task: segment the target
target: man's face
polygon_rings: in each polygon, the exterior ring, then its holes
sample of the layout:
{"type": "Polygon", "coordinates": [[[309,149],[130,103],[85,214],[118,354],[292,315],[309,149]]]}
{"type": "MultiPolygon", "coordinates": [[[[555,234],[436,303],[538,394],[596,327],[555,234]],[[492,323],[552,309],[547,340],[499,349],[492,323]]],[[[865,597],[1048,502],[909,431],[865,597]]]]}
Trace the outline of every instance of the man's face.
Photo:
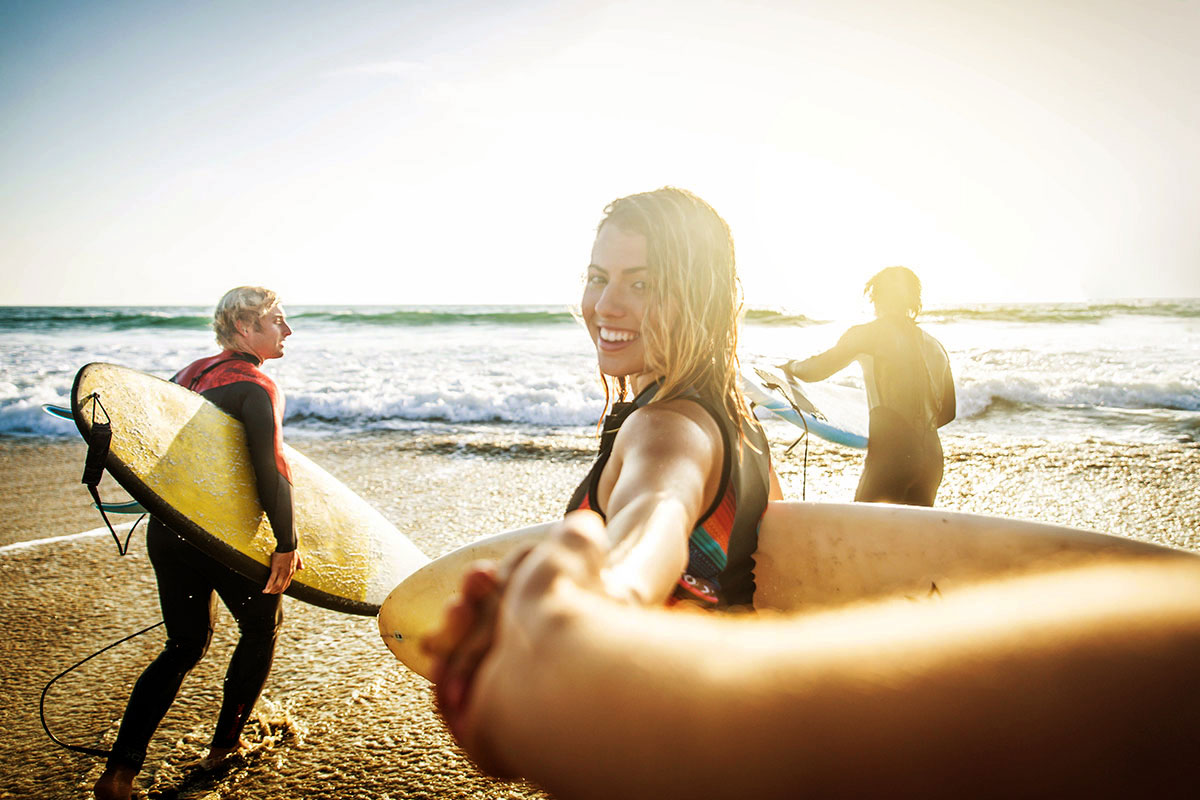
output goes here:
{"type": "Polygon", "coordinates": [[[285,339],[293,333],[287,322],[283,307],[277,304],[271,307],[253,324],[247,324],[240,330],[243,347],[246,351],[264,361],[284,356],[285,339]]]}

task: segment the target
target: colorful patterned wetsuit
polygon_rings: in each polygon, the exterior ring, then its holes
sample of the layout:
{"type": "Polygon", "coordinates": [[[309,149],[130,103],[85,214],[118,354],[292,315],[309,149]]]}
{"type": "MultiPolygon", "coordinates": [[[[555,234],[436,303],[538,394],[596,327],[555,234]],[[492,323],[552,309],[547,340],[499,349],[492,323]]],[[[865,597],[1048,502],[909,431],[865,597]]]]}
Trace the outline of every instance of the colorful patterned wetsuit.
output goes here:
{"type": "MultiPolygon", "coordinates": [[[[236,619],[241,635],[226,673],[223,703],[212,742],[214,748],[234,747],[270,672],[277,633],[282,622],[281,594],[262,594],[263,581],[249,580],[190,544],[161,521],[152,516],[147,531],[147,550],[156,574],[162,611],[168,638],[160,655],[148,666],[134,686],[109,762],[141,769],[150,738],[173,701],[185,676],[205,654],[212,634],[212,615],[217,594],[236,619]]],[[[282,448],[283,398],[272,380],[259,370],[257,358],[241,353],[228,351],[193,363],[176,375],[173,381],[197,391],[243,423],[260,500],[275,533],[278,553],[296,549],[290,473],[282,448]]]]}
{"type": "MultiPolygon", "coordinates": [[[[687,566],[666,605],[687,602],[709,608],[725,608],[750,605],[754,596],[753,555],[757,547],[758,524],[766,507],[769,483],[769,449],[764,435],[757,423],[744,422],[745,438],[738,453],[739,438],[735,424],[725,413],[692,391],[683,397],[699,404],[712,416],[721,430],[724,450],[722,478],[713,504],[702,516],[689,538],[687,566]]],[[[605,517],[596,497],[599,478],[609,458],[619,427],[629,415],[652,400],[658,384],[645,390],[631,403],[615,403],[604,424],[599,456],[588,475],[575,491],[567,510],[590,509],[605,517]]]]}

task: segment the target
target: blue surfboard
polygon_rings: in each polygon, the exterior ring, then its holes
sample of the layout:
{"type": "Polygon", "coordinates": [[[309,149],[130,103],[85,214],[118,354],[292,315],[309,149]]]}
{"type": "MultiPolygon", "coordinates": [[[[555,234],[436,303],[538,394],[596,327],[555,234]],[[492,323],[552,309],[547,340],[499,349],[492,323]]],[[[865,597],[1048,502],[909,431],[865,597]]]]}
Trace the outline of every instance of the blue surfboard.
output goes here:
{"type": "MultiPolygon", "coordinates": [[[[832,417],[804,391],[804,387],[784,377],[756,368],[756,376],[752,378],[747,373],[742,374],[744,390],[751,401],[799,428],[834,443],[857,449],[866,449],[868,441],[865,425],[853,420],[832,417]]],[[[860,400],[848,402],[864,405],[860,400]]],[[[854,416],[853,412],[839,416],[854,416]]]]}

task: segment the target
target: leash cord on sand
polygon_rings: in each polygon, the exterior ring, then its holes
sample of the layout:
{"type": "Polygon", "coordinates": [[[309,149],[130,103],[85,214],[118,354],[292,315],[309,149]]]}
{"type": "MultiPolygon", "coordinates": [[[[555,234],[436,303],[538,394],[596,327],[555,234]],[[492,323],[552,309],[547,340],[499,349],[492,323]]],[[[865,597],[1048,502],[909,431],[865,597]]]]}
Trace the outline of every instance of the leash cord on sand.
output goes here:
{"type": "Polygon", "coordinates": [[[802,441],[804,441],[804,450],[802,474],[802,501],[806,499],[806,487],[807,465],[809,442],[809,434],[806,423],[804,433],[784,451],[785,455],[790,454],[793,449],[802,441]]]}
{"type": "Polygon", "coordinates": [[[51,731],[48,726],[45,715],[45,705],[46,697],[50,689],[58,680],[97,656],[129,640],[146,633],[165,623],[161,621],[108,645],[83,659],[62,672],[49,681],[42,691],[39,706],[39,712],[42,726],[46,733],[52,741],[61,747],[76,752],[97,757],[106,758],[111,755],[111,751],[68,744],[58,739],[51,731]]]}

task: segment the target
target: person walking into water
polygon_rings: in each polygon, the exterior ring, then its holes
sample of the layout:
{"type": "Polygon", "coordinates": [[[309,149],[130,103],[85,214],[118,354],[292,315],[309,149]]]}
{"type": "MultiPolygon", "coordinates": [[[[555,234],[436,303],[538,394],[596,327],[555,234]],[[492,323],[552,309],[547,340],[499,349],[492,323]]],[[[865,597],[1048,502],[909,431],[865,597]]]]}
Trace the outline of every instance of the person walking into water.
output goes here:
{"type": "Polygon", "coordinates": [[[864,468],[854,500],[932,506],[943,475],[943,453],[938,429],[956,418],[956,395],[949,359],[941,343],[917,325],[916,318],[921,309],[921,283],[917,276],[904,266],[887,267],[868,280],[863,291],[875,308],[876,320],[849,328],[833,348],[804,360],[787,362],[781,369],[800,380],[814,383],[828,378],[857,359],[862,366],[869,407],[869,444],[864,468]]]}
{"type": "Polygon", "coordinates": [[[294,527],[291,478],[282,443],[283,397],[272,380],[259,368],[265,360],[283,357],[285,340],[292,332],[274,292],[260,287],[238,287],[226,293],[216,308],[213,325],[222,352],[194,362],[174,376],[173,382],[194,390],[243,423],[258,494],[276,540],[266,584],[244,577],[195,547],[153,515],[147,529],[147,550],[156,575],[161,608],[168,638],[160,655],[146,668],[134,686],[106,767],[93,789],[98,800],[129,800],[134,779],[142,767],[150,740],[188,673],[206,653],[213,631],[214,593],[225,603],[238,624],[240,636],[225,677],[223,702],[209,752],[202,764],[213,767],[238,748],[241,733],[269,675],[282,615],[282,594],[302,565],[294,527]]]}

